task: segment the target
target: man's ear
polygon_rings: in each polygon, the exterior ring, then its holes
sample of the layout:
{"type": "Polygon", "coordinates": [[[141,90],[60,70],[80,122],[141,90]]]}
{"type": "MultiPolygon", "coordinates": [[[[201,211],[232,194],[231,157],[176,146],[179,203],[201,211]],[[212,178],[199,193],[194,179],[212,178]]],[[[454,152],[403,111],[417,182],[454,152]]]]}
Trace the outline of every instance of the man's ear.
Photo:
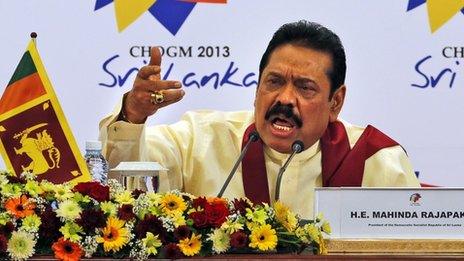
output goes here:
{"type": "Polygon", "coordinates": [[[336,121],[341,110],[343,106],[346,92],[346,86],[342,84],[333,94],[330,103],[330,110],[329,121],[332,122],[336,121]]]}

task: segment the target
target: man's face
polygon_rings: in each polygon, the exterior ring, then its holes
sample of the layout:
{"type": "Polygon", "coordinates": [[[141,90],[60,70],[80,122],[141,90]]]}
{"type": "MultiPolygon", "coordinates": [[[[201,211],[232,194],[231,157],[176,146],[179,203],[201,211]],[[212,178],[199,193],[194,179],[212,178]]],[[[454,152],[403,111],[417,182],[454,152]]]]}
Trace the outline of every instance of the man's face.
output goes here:
{"type": "Polygon", "coordinates": [[[298,139],[304,142],[305,149],[313,145],[323,134],[329,122],[336,120],[344,99],[345,89],[343,85],[333,96],[329,101],[330,91],[330,80],[327,74],[332,67],[332,57],[327,53],[296,45],[286,44],[276,48],[270,56],[269,61],[262,73],[255,100],[255,122],[257,130],[265,144],[282,153],[290,153],[292,143],[298,139]]]}

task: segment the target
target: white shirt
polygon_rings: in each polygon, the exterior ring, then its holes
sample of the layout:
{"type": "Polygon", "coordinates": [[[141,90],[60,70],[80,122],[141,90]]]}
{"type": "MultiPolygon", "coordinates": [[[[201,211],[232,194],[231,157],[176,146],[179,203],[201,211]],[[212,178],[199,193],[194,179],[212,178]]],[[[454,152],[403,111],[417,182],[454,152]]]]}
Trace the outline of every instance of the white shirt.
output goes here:
{"type": "MultiPolygon", "coordinates": [[[[156,161],[170,170],[159,177],[161,190],[179,189],[197,196],[216,196],[221,188],[240,153],[243,135],[246,129],[254,120],[253,113],[248,111],[236,112],[204,111],[186,112],[179,122],[171,125],[163,125],[148,127],[143,124],[132,124],[120,121],[116,122],[117,113],[102,120],[100,124],[100,137],[103,142],[104,152],[112,168],[121,161],[156,161]]],[[[319,141],[312,146],[294,157],[283,176],[280,193],[280,200],[303,218],[313,218],[313,209],[314,187],[322,187],[321,160],[321,153],[319,141]]],[[[400,145],[382,149],[366,160],[362,186],[373,187],[416,187],[420,186],[406,154],[400,145]]],[[[265,146],[264,151],[270,194],[270,198],[274,199],[277,174],[288,156],[265,146]]],[[[238,168],[223,196],[231,199],[245,196],[242,180],[241,168],[238,168]]],[[[355,144],[364,129],[344,122],[351,148],[355,144]]]]}

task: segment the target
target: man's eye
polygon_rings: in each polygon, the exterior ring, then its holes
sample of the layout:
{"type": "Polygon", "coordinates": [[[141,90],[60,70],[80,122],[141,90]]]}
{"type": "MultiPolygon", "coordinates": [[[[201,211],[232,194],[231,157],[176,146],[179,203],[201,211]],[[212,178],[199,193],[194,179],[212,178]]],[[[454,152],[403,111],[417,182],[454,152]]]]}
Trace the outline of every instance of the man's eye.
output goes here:
{"type": "Polygon", "coordinates": [[[300,83],[298,87],[302,90],[314,90],[314,88],[311,83],[300,83]]]}
{"type": "Polygon", "coordinates": [[[305,95],[309,95],[310,96],[317,92],[317,89],[313,82],[301,82],[297,84],[298,89],[305,95]]]}
{"type": "Polygon", "coordinates": [[[279,85],[281,82],[281,80],[277,78],[269,78],[268,80],[268,84],[272,85],[276,86],[274,85],[279,85]]]}

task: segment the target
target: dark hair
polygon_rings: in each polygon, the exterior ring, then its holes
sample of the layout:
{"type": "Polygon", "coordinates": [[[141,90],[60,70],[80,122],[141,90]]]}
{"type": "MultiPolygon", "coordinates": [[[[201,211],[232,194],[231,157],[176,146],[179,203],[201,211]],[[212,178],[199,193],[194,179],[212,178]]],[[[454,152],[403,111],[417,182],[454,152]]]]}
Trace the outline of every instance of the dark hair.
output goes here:
{"type": "Polygon", "coordinates": [[[331,55],[332,59],[332,67],[328,74],[331,84],[331,95],[343,84],[344,84],[346,71],[346,59],[343,46],[338,36],[327,28],[317,23],[301,20],[301,21],[285,24],[278,29],[274,34],[268,46],[261,59],[259,69],[259,80],[261,80],[261,76],[264,69],[267,65],[269,61],[269,57],[276,48],[285,44],[293,44],[298,45],[316,50],[325,52],[331,55]]]}

